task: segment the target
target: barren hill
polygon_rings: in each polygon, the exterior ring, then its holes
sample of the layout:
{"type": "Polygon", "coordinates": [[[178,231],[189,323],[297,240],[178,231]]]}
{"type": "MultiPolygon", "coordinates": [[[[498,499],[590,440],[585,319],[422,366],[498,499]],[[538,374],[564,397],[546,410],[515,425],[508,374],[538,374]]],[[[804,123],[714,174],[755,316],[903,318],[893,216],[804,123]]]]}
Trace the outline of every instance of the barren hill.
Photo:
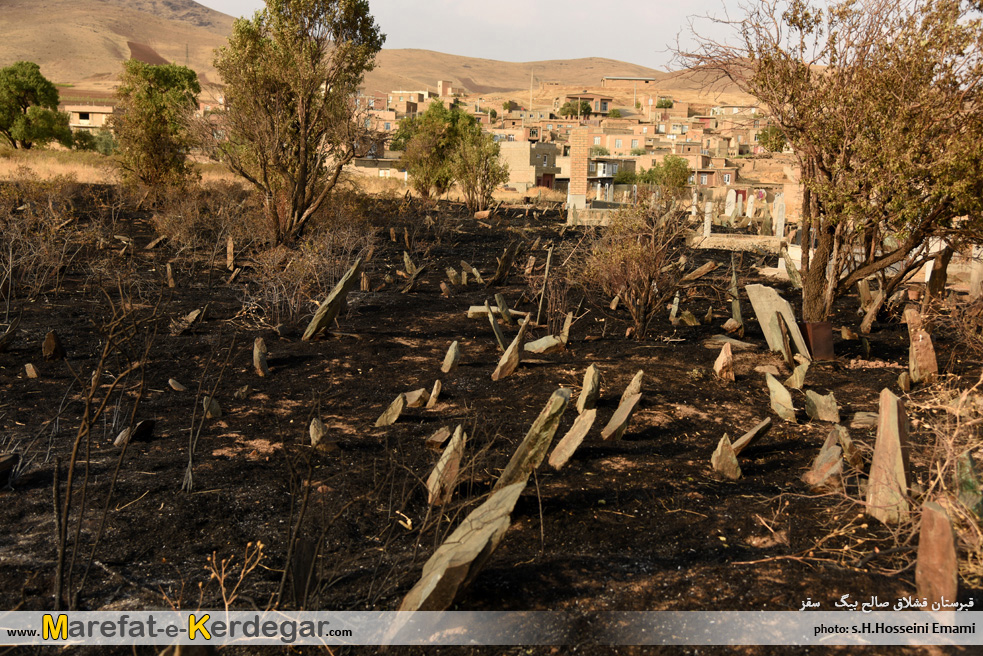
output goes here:
{"type": "MultiPolygon", "coordinates": [[[[106,95],[113,86],[122,61],[133,58],[150,63],[174,62],[195,68],[205,86],[220,83],[212,64],[215,49],[225,44],[234,19],[190,0],[90,0],[82,5],[70,0],[3,0],[0,67],[22,59],[37,62],[46,76],[55,82],[73,84],[76,88],[62,95],[106,95]]],[[[624,62],[597,57],[517,63],[465,57],[421,49],[385,49],[378,55],[376,68],[367,75],[364,86],[368,93],[387,93],[393,90],[435,90],[437,80],[450,80],[455,87],[479,96],[527,98],[532,85],[537,103],[561,90],[598,87],[603,76],[660,78],[659,90],[689,92],[700,89],[691,76],[668,73],[624,62]]]]}

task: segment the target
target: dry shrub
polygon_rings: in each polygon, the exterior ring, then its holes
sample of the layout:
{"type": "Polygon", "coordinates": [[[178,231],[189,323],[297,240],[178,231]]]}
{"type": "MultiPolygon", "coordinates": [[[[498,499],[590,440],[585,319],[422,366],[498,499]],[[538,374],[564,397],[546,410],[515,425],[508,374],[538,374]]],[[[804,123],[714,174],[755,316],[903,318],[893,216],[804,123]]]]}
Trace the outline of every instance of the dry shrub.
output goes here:
{"type": "Polygon", "coordinates": [[[199,249],[213,250],[217,244],[232,236],[238,245],[253,242],[269,243],[272,236],[262,214],[254,193],[236,182],[217,181],[206,184],[192,186],[186,189],[170,189],[152,218],[153,224],[159,235],[167,237],[173,245],[189,249],[193,252],[199,249]]]}
{"type": "Polygon", "coordinates": [[[349,223],[339,223],[328,229],[321,227],[293,248],[282,245],[259,253],[255,258],[255,267],[251,281],[247,288],[246,305],[270,323],[275,324],[295,321],[317,302],[323,299],[345,272],[353,265],[356,258],[365,255],[374,242],[374,234],[366,223],[355,221],[349,223]]]}
{"type": "Polygon", "coordinates": [[[63,274],[77,254],[91,241],[91,235],[77,224],[78,213],[75,204],[80,195],[80,186],[73,176],[58,176],[48,179],[42,179],[30,169],[21,167],[14,181],[0,185],[0,233],[3,237],[0,247],[0,296],[8,302],[17,295],[33,298],[52,286],[57,287],[63,274]]]}
{"type": "Polygon", "coordinates": [[[687,248],[683,239],[684,215],[676,203],[658,203],[619,210],[613,214],[610,225],[600,232],[581,268],[581,276],[588,285],[599,287],[608,298],[618,295],[632,317],[635,339],[643,339],[652,320],[660,308],[664,308],[674,292],[682,269],[672,264],[687,248]]]}

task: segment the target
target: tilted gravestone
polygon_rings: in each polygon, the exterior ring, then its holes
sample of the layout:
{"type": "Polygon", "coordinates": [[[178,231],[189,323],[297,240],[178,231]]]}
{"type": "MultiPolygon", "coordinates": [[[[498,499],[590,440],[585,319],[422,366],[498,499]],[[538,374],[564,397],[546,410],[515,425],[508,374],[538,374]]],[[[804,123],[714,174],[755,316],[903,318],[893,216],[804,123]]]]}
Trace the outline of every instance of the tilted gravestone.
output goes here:
{"type": "Polygon", "coordinates": [[[549,464],[557,471],[563,467],[583,441],[595,422],[597,409],[589,409],[582,412],[577,418],[567,433],[558,443],[549,457],[549,464]]]}
{"type": "Polygon", "coordinates": [[[728,436],[725,434],[718,443],[717,447],[711,457],[711,464],[715,472],[728,480],[738,480],[742,474],[736,455],[728,436]]]}
{"type": "Polygon", "coordinates": [[[888,389],[883,389],[880,396],[877,435],[869,475],[866,498],[867,514],[886,524],[895,524],[907,521],[909,514],[907,475],[907,456],[908,422],[903,402],[888,389]]]}
{"type": "Polygon", "coordinates": [[[359,257],[350,269],[340,279],[324,302],[322,302],[302,336],[302,341],[308,341],[329,327],[338,316],[346,301],[347,294],[359,276],[362,261],[359,257]]]}
{"type": "Polygon", "coordinates": [[[787,389],[770,373],[765,373],[766,380],[769,391],[772,410],[780,417],[786,421],[796,424],[795,410],[791,396],[787,389]]]}
{"type": "Polygon", "coordinates": [[[538,468],[544,458],[572,394],[568,389],[561,388],[555,391],[529,430],[496,483],[494,489],[495,491],[519,482],[524,484],[534,469],[538,468]]]}
{"type": "Polygon", "coordinates": [[[954,531],[948,514],[938,503],[928,502],[923,504],[915,573],[917,596],[926,600],[929,604],[926,610],[931,609],[933,604],[951,603],[957,601],[958,585],[958,564],[954,531]]]}

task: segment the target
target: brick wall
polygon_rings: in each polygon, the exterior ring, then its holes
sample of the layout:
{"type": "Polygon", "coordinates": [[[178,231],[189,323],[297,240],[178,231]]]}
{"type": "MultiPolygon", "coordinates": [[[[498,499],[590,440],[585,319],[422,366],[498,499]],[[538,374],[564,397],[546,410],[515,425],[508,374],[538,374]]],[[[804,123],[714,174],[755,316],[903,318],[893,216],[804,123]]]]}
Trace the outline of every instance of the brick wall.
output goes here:
{"type": "Polygon", "coordinates": [[[570,141],[571,146],[570,153],[571,166],[570,175],[569,193],[573,195],[586,195],[588,188],[588,165],[591,136],[586,129],[576,129],[571,132],[570,141]]]}

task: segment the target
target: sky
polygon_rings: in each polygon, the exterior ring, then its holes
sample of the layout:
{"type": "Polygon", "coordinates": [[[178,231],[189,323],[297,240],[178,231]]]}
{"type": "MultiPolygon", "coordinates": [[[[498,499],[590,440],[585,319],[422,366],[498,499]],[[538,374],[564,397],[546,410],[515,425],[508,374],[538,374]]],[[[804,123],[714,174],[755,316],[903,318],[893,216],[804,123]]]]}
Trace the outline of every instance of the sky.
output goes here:
{"type": "MultiPolygon", "coordinates": [[[[418,48],[465,56],[517,62],[586,57],[605,57],[662,70],[670,69],[672,56],[669,51],[682,31],[688,34],[688,17],[710,13],[722,17],[725,5],[734,8],[738,0],[689,0],[682,2],[666,0],[495,0],[486,3],[469,0],[369,0],[371,11],[382,32],[387,35],[385,48],[418,48]]],[[[196,0],[201,4],[234,16],[250,16],[265,4],[260,0],[196,0]]]]}

